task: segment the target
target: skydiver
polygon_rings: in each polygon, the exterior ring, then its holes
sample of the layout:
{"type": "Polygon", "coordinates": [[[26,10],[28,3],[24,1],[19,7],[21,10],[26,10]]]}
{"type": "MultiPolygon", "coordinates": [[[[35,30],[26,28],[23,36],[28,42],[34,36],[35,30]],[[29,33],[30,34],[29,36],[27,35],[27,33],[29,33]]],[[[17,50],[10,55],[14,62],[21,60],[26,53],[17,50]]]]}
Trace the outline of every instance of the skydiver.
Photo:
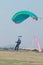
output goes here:
{"type": "Polygon", "coordinates": [[[21,43],[21,41],[19,37],[17,42],[16,40],[17,45],[16,43],[15,50],[19,50],[19,46],[21,43]]]}

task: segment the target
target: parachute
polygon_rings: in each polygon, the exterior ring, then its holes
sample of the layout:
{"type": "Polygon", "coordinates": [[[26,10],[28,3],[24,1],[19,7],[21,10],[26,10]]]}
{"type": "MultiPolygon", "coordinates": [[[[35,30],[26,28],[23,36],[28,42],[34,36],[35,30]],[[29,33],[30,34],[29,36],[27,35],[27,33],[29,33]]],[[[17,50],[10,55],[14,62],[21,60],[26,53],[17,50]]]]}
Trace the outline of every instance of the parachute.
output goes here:
{"type": "Polygon", "coordinates": [[[12,17],[12,21],[16,23],[20,23],[26,20],[28,17],[32,17],[33,19],[38,20],[38,16],[35,14],[29,11],[24,11],[26,10],[15,13],[12,17]]]}

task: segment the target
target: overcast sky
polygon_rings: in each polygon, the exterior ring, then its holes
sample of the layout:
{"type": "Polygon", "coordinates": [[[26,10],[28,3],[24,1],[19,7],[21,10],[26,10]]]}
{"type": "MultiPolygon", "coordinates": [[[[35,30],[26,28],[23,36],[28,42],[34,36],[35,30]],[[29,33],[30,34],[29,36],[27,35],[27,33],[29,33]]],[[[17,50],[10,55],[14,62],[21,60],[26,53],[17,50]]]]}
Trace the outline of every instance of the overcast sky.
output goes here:
{"type": "Polygon", "coordinates": [[[31,17],[26,20],[20,24],[16,24],[11,20],[13,19],[11,19],[14,14],[19,11],[23,10],[27,10],[35,13],[39,18],[43,18],[43,0],[0,0],[0,47],[3,46],[1,47],[6,46],[15,46],[16,45],[15,41],[17,40],[19,35],[22,35],[22,39],[21,37],[22,42],[20,46],[22,48],[37,48],[36,45],[34,41],[34,36],[37,36],[39,40],[41,47],[42,49],[43,47],[43,19],[39,19],[38,21],[34,21],[31,17]]]}

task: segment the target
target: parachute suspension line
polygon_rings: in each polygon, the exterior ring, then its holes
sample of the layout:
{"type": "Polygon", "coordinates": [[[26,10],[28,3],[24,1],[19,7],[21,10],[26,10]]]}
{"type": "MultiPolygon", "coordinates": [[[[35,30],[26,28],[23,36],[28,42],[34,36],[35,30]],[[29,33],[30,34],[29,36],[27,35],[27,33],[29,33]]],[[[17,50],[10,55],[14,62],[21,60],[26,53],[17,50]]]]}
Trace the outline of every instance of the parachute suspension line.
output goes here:
{"type": "Polygon", "coordinates": [[[41,20],[43,20],[43,18],[41,17],[37,17],[41,20]]]}

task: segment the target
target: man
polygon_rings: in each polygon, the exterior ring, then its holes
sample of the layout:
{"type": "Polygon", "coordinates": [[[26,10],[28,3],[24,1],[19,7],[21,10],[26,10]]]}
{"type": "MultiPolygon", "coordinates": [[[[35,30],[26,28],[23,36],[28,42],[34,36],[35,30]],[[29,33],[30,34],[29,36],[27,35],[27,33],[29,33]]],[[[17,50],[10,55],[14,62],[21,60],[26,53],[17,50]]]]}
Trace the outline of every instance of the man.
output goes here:
{"type": "Polygon", "coordinates": [[[15,50],[19,50],[19,46],[21,43],[21,41],[19,37],[17,42],[16,40],[17,45],[16,43],[15,50]]]}

